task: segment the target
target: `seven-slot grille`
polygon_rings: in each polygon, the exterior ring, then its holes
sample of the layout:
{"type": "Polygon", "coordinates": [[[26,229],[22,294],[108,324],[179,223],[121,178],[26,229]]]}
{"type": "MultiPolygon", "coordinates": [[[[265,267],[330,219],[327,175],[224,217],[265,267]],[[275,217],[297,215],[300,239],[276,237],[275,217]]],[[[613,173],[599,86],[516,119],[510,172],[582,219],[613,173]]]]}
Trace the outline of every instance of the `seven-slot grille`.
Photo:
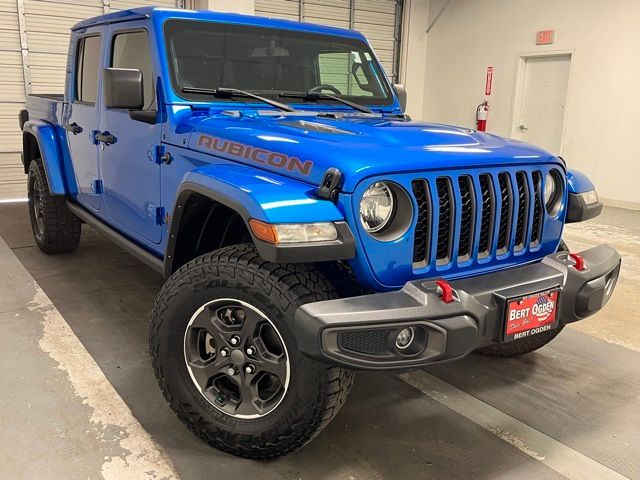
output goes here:
{"type": "Polygon", "coordinates": [[[499,256],[511,251],[518,252],[528,247],[534,248],[540,244],[542,232],[544,209],[542,202],[542,173],[538,171],[529,172],[518,171],[514,173],[507,172],[470,174],[466,173],[458,176],[440,176],[433,179],[416,179],[412,181],[412,191],[418,207],[416,228],[414,235],[413,264],[418,269],[432,264],[445,265],[453,262],[464,263],[474,258],[480,259],[488,257],[494,250],[499,256]]]}

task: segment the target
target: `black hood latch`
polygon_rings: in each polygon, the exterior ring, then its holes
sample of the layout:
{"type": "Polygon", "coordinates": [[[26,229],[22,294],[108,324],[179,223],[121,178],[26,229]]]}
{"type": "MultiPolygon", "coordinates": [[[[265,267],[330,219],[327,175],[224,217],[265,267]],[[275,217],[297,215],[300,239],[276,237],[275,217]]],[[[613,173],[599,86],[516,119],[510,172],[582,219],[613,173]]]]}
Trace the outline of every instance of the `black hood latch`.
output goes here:
{"type": "Polygon", "coordinates": [[[317,191],[317,195],[319,198],[331,200],[332,202],[336,203],[342,184],[343,176],[340,170],[334,167],[330,167],[325,171],[320,185],[317,191]]]}

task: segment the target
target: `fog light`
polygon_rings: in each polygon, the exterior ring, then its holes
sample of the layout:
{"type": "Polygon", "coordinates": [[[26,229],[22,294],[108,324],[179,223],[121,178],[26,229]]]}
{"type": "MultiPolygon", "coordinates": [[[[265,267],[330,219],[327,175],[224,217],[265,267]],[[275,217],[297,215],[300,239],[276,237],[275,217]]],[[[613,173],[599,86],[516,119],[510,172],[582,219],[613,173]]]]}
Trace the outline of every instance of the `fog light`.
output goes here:
{"type": "Polygon", "coordinates": [[[400,349],[405,349],[409,347],[412,343],[414,339],[415,335],[413,327],[409,327],[404,329],[399,332],[396,338],[396,347],[400,349]]]}

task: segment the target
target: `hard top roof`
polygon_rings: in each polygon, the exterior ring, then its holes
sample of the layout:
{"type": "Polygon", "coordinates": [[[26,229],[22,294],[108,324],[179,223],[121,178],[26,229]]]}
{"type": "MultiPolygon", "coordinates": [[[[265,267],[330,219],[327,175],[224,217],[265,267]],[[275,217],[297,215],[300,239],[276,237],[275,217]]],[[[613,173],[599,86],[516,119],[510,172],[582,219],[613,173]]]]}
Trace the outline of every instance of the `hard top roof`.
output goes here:
{"type": "Polygon", "coordinates": [[[71,30],[77,30],[99,25],[125,22],[147,18],[153,18],[162,21],[169,18],[188,19],[245,25],[269,27],[336,35],[359,38],[365,38],[358,32],[351,30],[309,23],[246,15],[217,12],[206,10],[200,11],[154,7],[140,7],[98,16],[83,20],[73,26],[71,30]]]}

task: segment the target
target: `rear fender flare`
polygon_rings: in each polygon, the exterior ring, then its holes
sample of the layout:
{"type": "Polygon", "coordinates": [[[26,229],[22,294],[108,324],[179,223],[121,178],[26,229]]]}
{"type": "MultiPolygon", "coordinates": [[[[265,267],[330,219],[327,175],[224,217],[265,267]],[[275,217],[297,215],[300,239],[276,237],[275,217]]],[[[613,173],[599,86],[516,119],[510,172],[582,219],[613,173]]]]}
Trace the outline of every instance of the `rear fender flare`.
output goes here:
{"type": "Polygon", "coordinates": [[[56,133],[55,127],[50,124],[40,120],[29,120],[24,124],[23,131],[23,155],[22,157],[25,173],[28,173],[30,160],[36,156],[31,151],[31,142],[30,137],[35,138],[44,168],[49,189],[52,196],[64,196],[69,193],[64,178],[64,174],[62,168],[62,156],[56,133]]]}

